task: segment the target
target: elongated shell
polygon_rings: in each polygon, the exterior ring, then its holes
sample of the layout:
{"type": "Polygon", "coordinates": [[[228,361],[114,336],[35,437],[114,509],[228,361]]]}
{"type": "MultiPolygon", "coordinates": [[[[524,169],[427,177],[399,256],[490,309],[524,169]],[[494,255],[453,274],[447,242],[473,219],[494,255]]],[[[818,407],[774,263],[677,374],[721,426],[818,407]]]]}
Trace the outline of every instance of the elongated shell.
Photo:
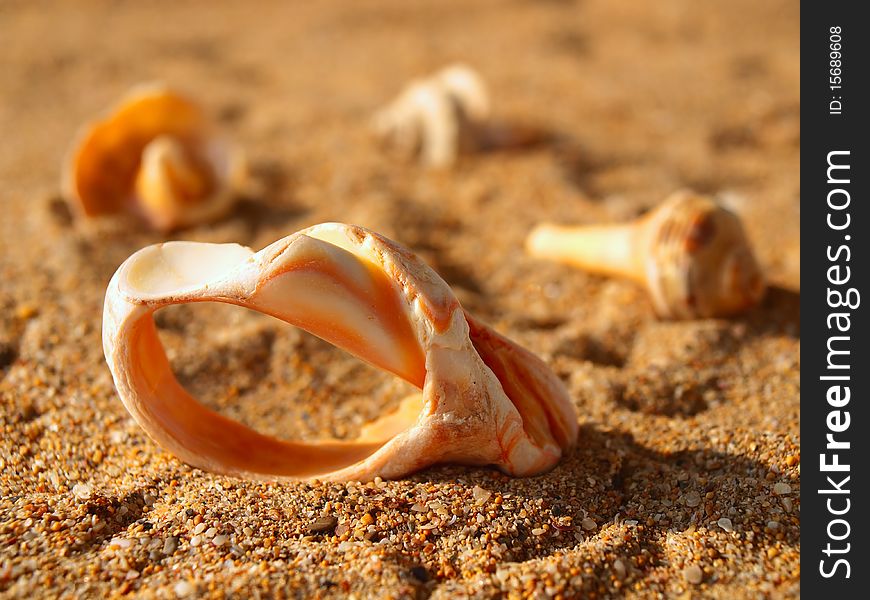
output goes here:
{"type": "Polygon", "coordinates": [[[243,184],[246,173],[245,161],[241,152],[215,133],[200,107],[185,97],[161,85],[151,84],[135,88],[103,119],[86,125],[80,133],[66,162],[63,179],[64,194],[78,212],[85,217],[111,215],[126,211],[138,214],[156,228],[165,230],[215,219],[227,212],[243,184]]]}
{"type": "Polygon", "coordinates": [[[149,246],[131,256],[116,272],[107,289],[103,325],[103,346],[120,398],[136,420],[156,442],[190,464],[213,471],[251,478],[289,479],[314,477],[335,480],[398,477],[439,462],[497,466],[513,476],[532,475],[551,468],[577,437],[577,420],[573,405],[558,377],[542,361],[463,311],[448,285],[410,251],[375,233],[358,227],[334,223],[314,226],[280,240],[256,253],[239,245],[174,242],[149,246]],[[203,407],[174,378],[151,315],[165,305],[216,300],[245,306],[294,324],[419,387],[422,393],[405,401],[399,411],[368,425],[356,441],[289,442],[265,436],[203,407]]]}
{"type": "Polygon", "coordinates": [[[646,254],[644,261],[647,285],[657,311],[664,316],[675,318],[726,316],[741,312],[757,304],[763,296],[765,289],[764,279],[738,216],[708,198],[687,192],[677,192],[650,215],[639,231],[647,240],[642,246],[646,254]]]}

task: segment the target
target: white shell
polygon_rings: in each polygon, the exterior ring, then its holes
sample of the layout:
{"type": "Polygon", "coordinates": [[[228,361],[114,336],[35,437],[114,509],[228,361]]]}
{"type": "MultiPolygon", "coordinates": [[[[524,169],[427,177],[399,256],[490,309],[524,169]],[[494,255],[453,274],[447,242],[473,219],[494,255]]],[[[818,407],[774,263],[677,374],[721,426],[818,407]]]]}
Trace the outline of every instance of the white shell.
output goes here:
{"type": "Polygon", "coordinates": [[[489,118],[490,108],[489,98],[485,85],[479,75],[469,67],[459,64],[446,67],[431,77],[411,82],[394,101],[375,116],[374,126],[378,134],[390,141],[402,152],[409,154],[418,152],[422,163],[431,167],[445,167],[454,163],[463,147],[472,144],[478,128],[489,118]]]}

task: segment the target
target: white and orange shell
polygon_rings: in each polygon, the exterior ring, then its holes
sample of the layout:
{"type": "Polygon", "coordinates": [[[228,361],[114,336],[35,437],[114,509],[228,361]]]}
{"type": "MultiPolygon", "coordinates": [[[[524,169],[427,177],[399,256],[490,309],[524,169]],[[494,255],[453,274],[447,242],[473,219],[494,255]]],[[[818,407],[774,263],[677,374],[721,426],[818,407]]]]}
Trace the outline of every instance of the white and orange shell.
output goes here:
{"type": "Polygon", "coordinates": [[[546,224],[536,227],[528,237],[526,247],[531,255],[563,262],[600,274],[625,276],[646,286],[658,314],[666,318],[684,319],[728,316],[744,312],[759,303],[765,293],[765,281],[739,217],[707,197],[684,191],[675,193],[659,206],[633,224],[567,227],[546,224]]]}
{"type": "Polygon", "coordinates": [[[156,83],[135,87],[104,119],[84,125],[65,163],[62,185],[64,194],[79,215],[93,217],[132,212],[143,218],[153,227],[163,231],[213,220],[228,213],[244,184],[247,170],[243,152],[215,132],[202,109],[186,97],[156,83]]]}
{"type": "Polygon", "coordinates": [[[375,477],[396,478],[440,462],[495,466],[514,476],[534,475],[551,468],[577,439],[577,414],[563,385],[541,360],[466,313],[446,283],[409,250],[373,232],[354,226],[327,222],[278,240],[257,253],[238,245],[172,242],[147,247],[132,255],[116,272],[107,289],[103,326],[103,346],[120,398],[134,418],[156,442],[189,464],[211,471],[249,478],[282,479],[369,480],[375,477]],[[152,314],[166,305],[214,300],[248,307],[296,325],[413,384],[423,392],[406,399],[399,410],[365,427],[356,440],[284,441],[263,435],[208,409],[194,399],[175,379],[157,333],[152,314]]]}
{"type": "Polygon", "coordinates": [[[376,114],[374,124],[376,132],[404,154],[418,154],[421,162],[429,167],[445,167],[454,163],[461,151],[474,145],[481,126],[490,116],[490,103],[488,93],[481,77],[469,66],[454,63],[428,78],[412,81],[393,102],[376,114]]]}

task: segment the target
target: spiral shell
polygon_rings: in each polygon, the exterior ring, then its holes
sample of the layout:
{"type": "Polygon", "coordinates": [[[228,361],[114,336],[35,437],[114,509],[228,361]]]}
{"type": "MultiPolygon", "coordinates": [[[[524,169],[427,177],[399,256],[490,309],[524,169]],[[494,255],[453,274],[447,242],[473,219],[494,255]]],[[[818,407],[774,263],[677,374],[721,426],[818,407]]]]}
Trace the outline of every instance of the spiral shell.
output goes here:
{"type": "Polygon", "coordinates": [[[733,315],[749,309],[760,301],[765,291],[764,279],[738,216],[708,198],[687,192],[677,192],[651,214],[644,227],[648,242],[645,264],[647,286],[657,311],[664,317],[683,319],[733,315]]]}
{"type": "Polygon", "coordinates": [[[576,226],[538,225],[529,235],[526,242],[527,251],[534,256],[566,263],[594,273],[629,278],[646,286],[657,313],[665,318],[684,319],[729,316],[749,309],[760,301],[765,291],[764,279],[738,216],[708,198],[685,191],[675,193],[647,215],[632,223],[576,226]]]}
{"type": "Polygon", "coordinates": [[[73,205],[77,213],[85,217],[112,215],[128,211],[145,219],[152,227],[165,231],[218,218],[230,209],[245,180],[246,166],[241,151],[216,134],[201,108],[189,99],[159,84],[149,84],[135,87],[106,118],[84,126],[66,162],[62,185],[65,196],[73,205]]]}

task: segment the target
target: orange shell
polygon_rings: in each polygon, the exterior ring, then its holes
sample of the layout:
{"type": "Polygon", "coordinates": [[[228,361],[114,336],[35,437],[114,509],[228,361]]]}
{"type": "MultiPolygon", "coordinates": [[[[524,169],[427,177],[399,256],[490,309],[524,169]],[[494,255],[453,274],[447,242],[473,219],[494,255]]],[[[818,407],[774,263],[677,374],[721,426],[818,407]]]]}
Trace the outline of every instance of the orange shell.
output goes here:
{"type": "Polygon", "coordinates": [[[132,255],[117,271],[107,289],[103,325],[104,351],[120,397],[130,413],[155,441],[188,463],[207,470],[248,478],[281,480],[317,477],[324,480],[395,478],[436,463],[493,465],[514,476],[534,475],[552,468],[579,435],[574,405],[559,378],[541,360],[465,312],[446,283],[409,250],[373,232],[351,225],[327,222],[284,237],[256,253],[239,245],[172,242],[150,246],[132,255]],[[421,391],[405,400],[400,409],[366,426],[355,440],[288,441],[265,436],[204,407],[181,386],[173,374],[152,318],[153,312],[167,305],[203,301],[225,302],[250,308],[296,325],[417,386],[421,391]]]}
{"type": "MultiPolygon", "coordinates": [[[[159,84],[148,84],[135,87],[105,118],[85,125],[76,140],[65,165],[62,185],[65,196],[82,216],[91,217],[116,214],[125,211],[137,212],[157,228],[165,229],[218,216],[230,205],[225,197],[205,198],[202,203],[221,204],[213,210],[200,208],[189,220],[176,214],[168,215],[153,214],[138,204],[136,196],[136,182],[146,147],[158,138],[170,138],[202,155],[214,138],[203,110],[191,100],[159,84]]],[[[218,186],[236,185],[242,170],[238,169],[239,154],[224,152],[233,159],[214,167],[218,186]]]]}

